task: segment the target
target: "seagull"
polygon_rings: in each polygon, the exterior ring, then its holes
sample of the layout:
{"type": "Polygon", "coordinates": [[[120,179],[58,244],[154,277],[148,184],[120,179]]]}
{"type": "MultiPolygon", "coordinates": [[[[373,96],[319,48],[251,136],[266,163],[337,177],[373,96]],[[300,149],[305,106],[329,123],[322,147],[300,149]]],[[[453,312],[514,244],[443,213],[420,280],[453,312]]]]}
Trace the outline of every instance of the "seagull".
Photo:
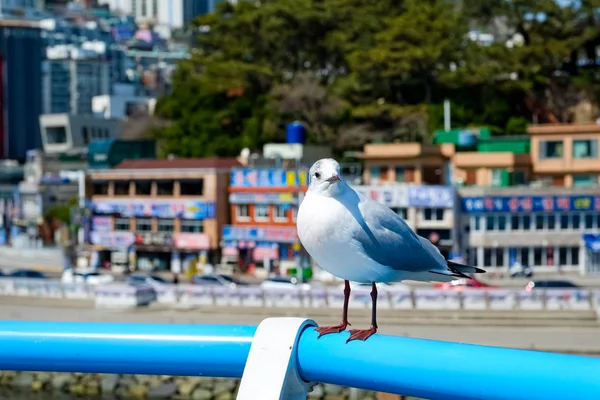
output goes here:
{"type": "Polygon", "coordinates": [[[298,237],[309,255],[326,271],[344,280],[344,301],[341,325],[318,327],[319,337],[327,334],[343,332],[350,325],[348,321],[348,306],[350,294],[350,281],[371,285],[372,312],[370,329],[351,330],[347,342],[354,340],[365,340],[377,332],[376,312],[377,298],[377,283],[387,283],[405,280],[449,282],[457,278],[470,278],[469,274],[486,272],[481,269],[447,260],[429,240],[417,235],[399,215],[386,206],[359,194],[348,185],[341,173],[339,164],[335,159],[327,158],[315,162],[309,172],[309,187],[298,211],[297,220],[298,237]]]}

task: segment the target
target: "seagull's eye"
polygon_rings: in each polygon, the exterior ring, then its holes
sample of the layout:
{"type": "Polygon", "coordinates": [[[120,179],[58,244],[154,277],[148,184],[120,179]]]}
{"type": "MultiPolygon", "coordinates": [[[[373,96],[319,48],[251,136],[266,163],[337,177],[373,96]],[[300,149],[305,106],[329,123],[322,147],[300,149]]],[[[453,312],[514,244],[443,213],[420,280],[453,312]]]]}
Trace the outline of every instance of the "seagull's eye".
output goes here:
{"type": "Polygon", "coordinates": [[[314,176],[315,176],[316,179],[320,179],[321,175],[319,172],[316,172],[314,176]]]}

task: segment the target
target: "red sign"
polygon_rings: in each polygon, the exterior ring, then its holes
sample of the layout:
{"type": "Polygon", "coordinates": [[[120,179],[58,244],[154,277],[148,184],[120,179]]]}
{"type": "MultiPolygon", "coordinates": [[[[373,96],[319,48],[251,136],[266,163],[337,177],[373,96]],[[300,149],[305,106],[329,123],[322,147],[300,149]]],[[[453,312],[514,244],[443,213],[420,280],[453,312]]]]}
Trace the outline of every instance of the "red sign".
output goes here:
{"type": "Polygon", "coordinates": [[[211,243],[210,236],[206,234],[194,233],[175,233],[173,236],[175,247],[179,249],[198,250],[207,250],[211,248],[211,243]]]}

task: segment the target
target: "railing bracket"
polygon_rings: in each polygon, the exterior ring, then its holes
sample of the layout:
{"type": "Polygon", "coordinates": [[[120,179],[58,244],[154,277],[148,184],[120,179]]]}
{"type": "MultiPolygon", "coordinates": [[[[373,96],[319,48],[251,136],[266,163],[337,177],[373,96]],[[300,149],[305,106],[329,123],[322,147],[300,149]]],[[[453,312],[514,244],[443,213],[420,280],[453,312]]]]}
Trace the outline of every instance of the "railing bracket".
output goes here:
{"type": "Polygon", "coordinates": [[[255,333],[245,366],[237,397],[237,400],[305,400],[314,384],[302,380],[298,373],[297,366],[297,345],[300,335],[305,328],[318,325],[310,319],[291,318],[268,318],[262,321],[255,333]]]}

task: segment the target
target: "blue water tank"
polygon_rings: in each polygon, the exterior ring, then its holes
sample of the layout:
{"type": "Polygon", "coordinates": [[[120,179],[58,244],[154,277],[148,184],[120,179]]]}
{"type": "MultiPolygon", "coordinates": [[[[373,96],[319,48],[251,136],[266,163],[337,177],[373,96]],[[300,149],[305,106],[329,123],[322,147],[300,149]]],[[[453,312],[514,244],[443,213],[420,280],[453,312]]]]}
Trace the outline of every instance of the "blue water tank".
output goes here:
{"type": "Polygon", "coordinates": [[[303,124],[298,121],[293,122],[288,124],[286,128],[286,139],[288,144],[305,144],[306,138],[306,129],[303,124]]]}
{"type": "Polygon", "coordinates": [[[475,145],[477,140],[476,137],[475,133],[469,130],[463,130],[459,132],[458,137],[458,145],[461,146],[473,146],[475,145]]]}

